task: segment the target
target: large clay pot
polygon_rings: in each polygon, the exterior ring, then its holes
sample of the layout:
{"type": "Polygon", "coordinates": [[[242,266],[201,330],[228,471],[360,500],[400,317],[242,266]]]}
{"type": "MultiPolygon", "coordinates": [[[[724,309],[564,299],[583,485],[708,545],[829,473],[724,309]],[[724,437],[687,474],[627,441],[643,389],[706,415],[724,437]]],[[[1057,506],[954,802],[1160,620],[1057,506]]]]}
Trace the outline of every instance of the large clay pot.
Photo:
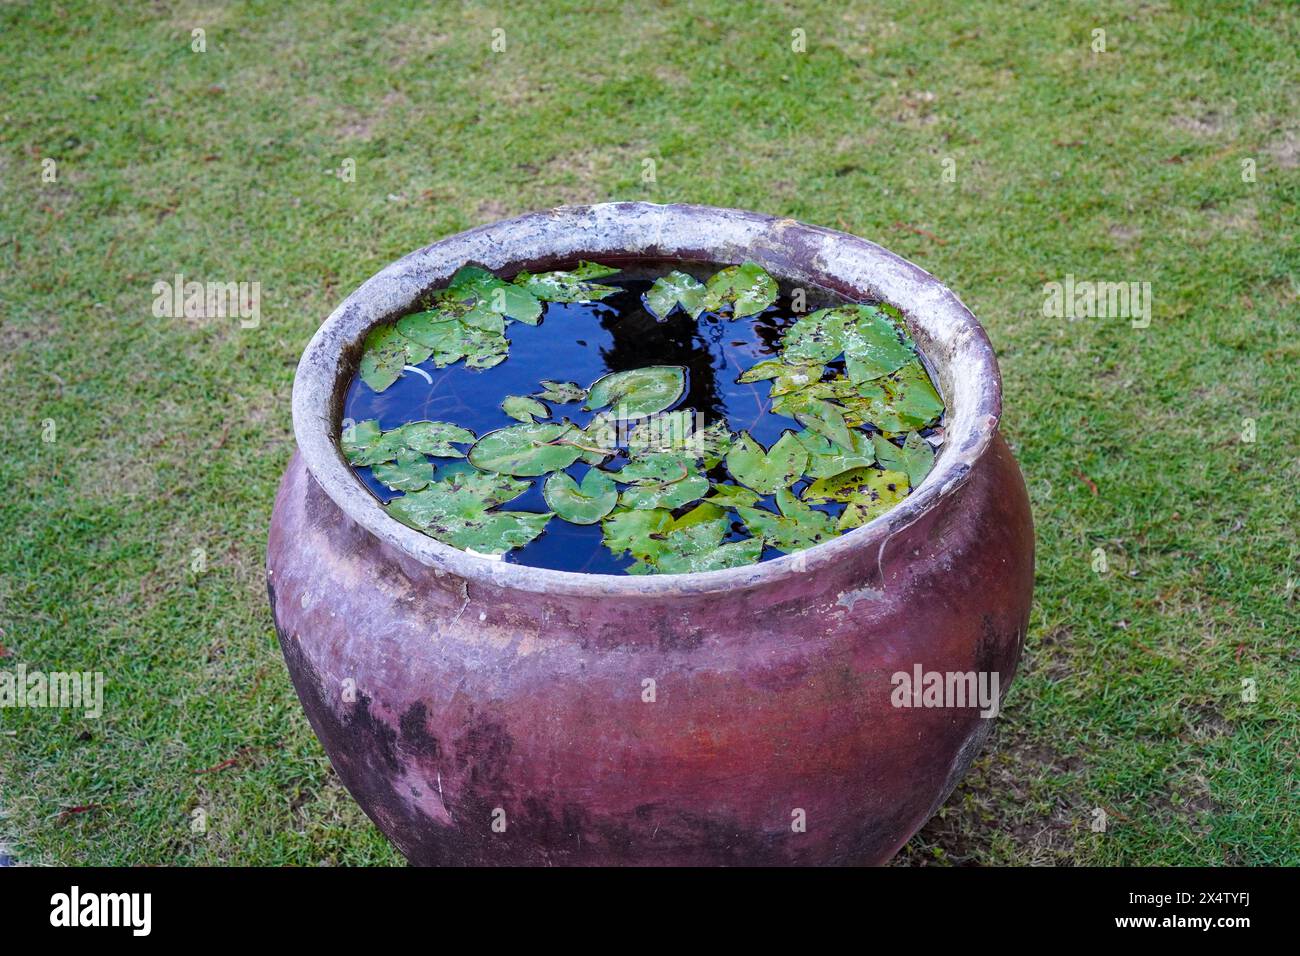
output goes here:
{"type": "Polygon", "coordinates": [[[364,283],[325,321],[304,352],[292,392],[297,449],[275,501],[268,546],[268,590],[284,656],[310,723],[351,794],[408,859],[419,864],[857,864],[886,862],[941,805],[980,748],[992,723],[974,707],[899,707],[891,678],[896,672],[996,672],[1004,695],[1016,669],[1030,608],[1034,541],[1024,481],[998,429],[1001,395],[997,364],[984,331],[960,301],[929,274],[870,242],[833,231],[744,212],[695,206],[616,203],[541,212],[471,230],[407,255],[364,283]],[[341,406],[366,330],[403,312],[470,260],[503,273],[560,267],[584,258],[614,263],[674,259],[727,264],[751,259],[788,282],[896,304],[933,369],[948,406],[947,436],[932,472],[904,502],[866,526],[801,553],[749,567],[676,576],[604,576],[553,571],[497,562],[447,547],[390,519],[350,471],[337,446],[341,406]]]}

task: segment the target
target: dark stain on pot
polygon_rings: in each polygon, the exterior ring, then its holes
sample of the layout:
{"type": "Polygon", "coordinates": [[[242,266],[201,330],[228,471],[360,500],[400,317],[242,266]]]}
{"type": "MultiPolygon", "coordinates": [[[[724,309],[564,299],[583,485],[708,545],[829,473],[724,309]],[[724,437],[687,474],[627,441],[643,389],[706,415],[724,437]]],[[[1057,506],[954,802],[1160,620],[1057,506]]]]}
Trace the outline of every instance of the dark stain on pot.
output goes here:
{"type": "Polygon", "coordinates": [[[371,710],[371,698],[359,691],[355,702],[345,706],[343,726],[346,733],[360,743],[364,740],[366,747],[358,747],[358,752],[364,753],[369,750],[378,754],[382,759],[386,768],[394,774],[399,772],[404,763],[397,749],[398,732],[381,718],[374,715],[371,710]]]}
{"type": "Polygon", "coordinates": [[[469,780],[476,789],[500,792],[503,788],[508,762],[514,743],[504,726],[482,715],[472,716],[469,725],[454,741],[453,749],[457,771],[468,772],[469,780]]]}
{"type": "Polygon", "coordinates": [[[410,756],[436,761],[440,754],[439,741],[427,730],[428,709],[424,702],[415,702],[403,713],[399,721],[401,749],[410,756]]]}

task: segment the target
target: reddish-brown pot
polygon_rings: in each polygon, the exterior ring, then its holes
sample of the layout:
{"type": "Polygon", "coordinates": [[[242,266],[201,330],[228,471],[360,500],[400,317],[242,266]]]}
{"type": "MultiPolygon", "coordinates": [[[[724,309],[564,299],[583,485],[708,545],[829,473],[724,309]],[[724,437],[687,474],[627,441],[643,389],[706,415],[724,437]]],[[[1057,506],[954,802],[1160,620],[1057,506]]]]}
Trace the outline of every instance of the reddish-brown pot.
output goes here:
{"type": "Polygon", "coordinates": [[[796,222],[707,207],[617,203],[531,214],[450,237],[401,259],[362,285],[325,321],[302,356],[293,391],[296,453],[276,498],[268,547],[268,591],[286,662],[311,724],[350,793],[410,861],[423,864],[840,864],[885,862],[934,813],[967,768],[992,725],[975,707],[903,708],[891,703],[895,672],[996,672],[1004,696],[1019,659],[1031,599],[1034,543],[1027,495],[1016,463],[999,434],[1000,378],[986,334],[953,294],[925,272],[870,242],[796,222]],[[727,264],[752,259],[787,282],[891,303],[901,308],[949,406],[946,439],[931,474],[903,503],[866,526],[804,552],[749,567],[697,574],[645,577],[576,574],[501,563],[449,548],[390,519],[350,471],[336,446],[343,398],[366,330],[403,312],[470,260],[504,273],[557,267],[583,258],[619,263],[671,259],[727,264]]]}

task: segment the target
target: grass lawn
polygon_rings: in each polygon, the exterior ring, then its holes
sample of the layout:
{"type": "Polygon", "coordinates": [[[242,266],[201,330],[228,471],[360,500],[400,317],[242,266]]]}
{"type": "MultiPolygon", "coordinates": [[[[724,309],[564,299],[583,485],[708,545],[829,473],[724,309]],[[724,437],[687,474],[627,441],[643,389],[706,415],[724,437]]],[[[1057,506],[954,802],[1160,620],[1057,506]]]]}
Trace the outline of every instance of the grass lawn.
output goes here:
{"type": "Polygon", "coordinates": [[[0,8],[0,573],[0,669],[104,671],[104,717],[35,709],[0,710],[0,841],[28,864],[394,864],[401,860],[338,784],[300,709],[277,648],[264,590],[263,549],[273,493],[292,449],[289,397],[294,365],[311,332],[351,289],[391,260],[441,236],[527,210],[610,198],[739,206],[842,229],[879,241],[948,282],[989,329],[1005,375],[1004,426],[1028,480],[1038,527],[1037,596],[1021,671],[988,749],[936,818],[900,854],[900,864],[1300,864],[1300,541],[1300,374],[1297,200],[1300,196],[1300,15],[1286,2],[1004,3],[631,3],[625,10],[584,2],[481,5],[375,1],[338,3],[6,4],[0,8]],[[179,272],[192,279],[261,283],[261,323],[154,318],[152,285],[179,272]],[[1044,283],[1066,278],[1151,283],[1151,322],[1044,317],[1044,283]],[[192,51],[192,29],[205,29],[206,52],[192,51]],[[208,833],[190,832],[201,807],[208,833]],[[355,182],[336,172],[353,158],[355,182]]]}

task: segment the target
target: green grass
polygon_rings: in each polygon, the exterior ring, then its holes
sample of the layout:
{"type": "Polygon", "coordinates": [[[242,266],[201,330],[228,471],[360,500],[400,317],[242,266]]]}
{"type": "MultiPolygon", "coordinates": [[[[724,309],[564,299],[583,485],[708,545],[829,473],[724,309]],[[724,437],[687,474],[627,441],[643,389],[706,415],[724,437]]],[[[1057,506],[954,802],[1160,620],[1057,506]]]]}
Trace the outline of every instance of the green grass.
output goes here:
{"type": "Polygon", "coordinates": [[[870,4],[641,3],[615,15],[590,2],[481,6],[417,3],[162,5],[8,4],[0,8],[0,437],[0,624],[8,668],[104,670],[109,684],[102,720],[47,710],[0,710],[0,837],[27,863],[395,863],[399,858],[340,787],[299,708],[276,647],[263,586],[263,545],[273,493],[292,448],[289,395],[294,364],[309,335],[345,294],[393,258],[474,224],[563,203],[632,198],[738,206],[844,229],[886,244],[947,281],[988,327],[1005,374],[1005,429],[1027,477],[1039,530],[1036,602],[1022,668],[990,746],[942,811],[902,853],[900,863],[1300,864],[1297,480],[1299,475],[1297,15],[1287,3],[1005,4],[890,1],[870,4]],[[189,278],[262,283],[262,325],[153,318],[151,285],[180,271],[189,278]],[[1153,284],[1152,324],[1044,318],[1042,284],[1066,276],[1153,284]],[[207,29],[207,53],[190,52],[191,28],[207,29]],[[205,837],[189,832],[194,808],[209,814],[205,837]],[[1107,833],[1090,832],[1093,807],[1110,814],[1107,833]],[[1092,29],[1106,29],[1107,53],[1091,52],[1092,29]],[[1258,701],[1242,702],[1241,679],[1256,679],[1258,701]],[[790,51],[793,28],[806,30],[807,53],[790,51]],[[40,181],[44,158],[57,162],[58,183],[40,181]],[[1240,440],[1243,418],[1257,420],[1258,441],[1240,440]],[[354,157],[356,182],[329,174],[354,157]],[[1109,572],[1092,571],[1093,549],[1105,549],[1109,572]],[[1242,182],[1243,158],[1257,161],[1257,181],[1242,182]],[[506,52],[490,50],[495,27],[505,29],[506,52]],[[204,549],[207,572],[192,572],[193,549],[204,549]],[[956,160],[956,182],[942,181],[943,159],[956,160]]]}

